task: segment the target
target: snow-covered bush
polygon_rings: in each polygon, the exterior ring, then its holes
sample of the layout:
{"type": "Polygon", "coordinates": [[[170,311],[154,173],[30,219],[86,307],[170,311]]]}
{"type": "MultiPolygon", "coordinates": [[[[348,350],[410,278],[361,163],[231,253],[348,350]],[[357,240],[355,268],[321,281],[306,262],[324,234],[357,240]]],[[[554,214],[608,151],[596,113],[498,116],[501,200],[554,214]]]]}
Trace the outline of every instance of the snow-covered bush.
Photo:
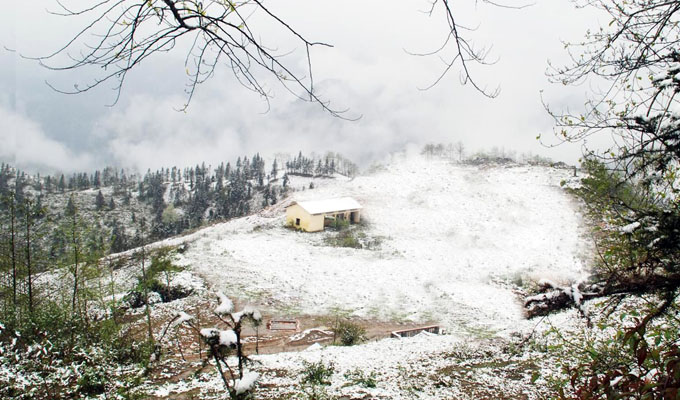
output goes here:
{"type": "Polygon", "coordinates": [[[148,293],[148,304],[151,305],[163,302],[163,300],[161,296],[158,292],[153,291],[148,293]]]}
{"type": "Polygon", "coordinates": [[[246,365],[250,360],[243,351],[243,345],[241,339],[241,331],[244,323],[249,322],[255,326],[259,326],[262,320],[262,314],[257,310],[248,306],[237,312],[234,311],[234,304],[228,297],[221,292],[216,292],[218,304],[213,310],[214,314],[222,323],[226,329],[215,327],[203,328],[197,325],[196,320],[190,315],[184,312],[179,312],[168,324],[162,336],[171,328],[175,328],[181,324],[189,327],[196,332],[203,342],[208,346],[209,356],[214,360],[215,366],[229,396],[233,399],[244,399],[250,396],[259,377],[258,373],[245,370],[246,365]],[[233,366],[228,363],[228,356],[236,355],[237,365],[233,366]]]}
{"type": "Polygon", "coordinates": [[[71,304],[43,300],[41,307],[37,308],[29,321],[15,330],[4,329],[0,322],[0,372],[0,398],[35,399],[82,398],[115,392],[125,394],[137,384],[131,380],[143,367],[142,363],[148,360],[150,352],[148,346],[141,345],[125,330],[111,318],[100,320],[92,320],[70,316],[71,304]]]}
{"type": "Polygon", "coordinates": [[[350,224],[349,220],[345,219],[335,218],[326,228],[328,229],[338,231],[342,231],[348,229],[350,224]]]}
{"type": "Polygon", "coordinates": [[[355,248],[360,249],[364,247],[357,237],[356,233],[352,230],[342,230],[335,235],[326,237],[326,243],[331,246],[338,247],[355,248]]]}

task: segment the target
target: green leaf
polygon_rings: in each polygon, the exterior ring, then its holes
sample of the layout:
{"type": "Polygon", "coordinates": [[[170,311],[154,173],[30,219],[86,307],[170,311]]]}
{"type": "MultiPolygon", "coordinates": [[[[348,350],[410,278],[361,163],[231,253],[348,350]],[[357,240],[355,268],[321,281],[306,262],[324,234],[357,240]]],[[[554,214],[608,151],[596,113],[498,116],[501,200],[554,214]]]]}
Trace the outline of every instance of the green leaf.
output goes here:
{"type": "Polygon", "coordinates": [[[540,377],[540,373],[538,371],[534,371],[532,374],[531,379],[531,383],[535,383],[536,381],[540,377]]]}

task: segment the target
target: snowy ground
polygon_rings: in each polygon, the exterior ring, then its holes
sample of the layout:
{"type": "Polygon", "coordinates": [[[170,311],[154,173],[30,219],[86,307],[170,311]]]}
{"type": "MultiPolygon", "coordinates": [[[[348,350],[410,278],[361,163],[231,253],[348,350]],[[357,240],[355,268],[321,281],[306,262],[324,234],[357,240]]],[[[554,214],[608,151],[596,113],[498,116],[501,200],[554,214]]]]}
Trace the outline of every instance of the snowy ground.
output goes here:
{"type": "Polygon", "coordinates": [[[322,238],[327,234],[295,232],[285,228],[282,207],[200,231],[178,262],[188,265],[214,289],[224,290],[228,295],[271,306],[282,311],[323,314],[339,308],[357,316],[390,320],[431,321],[443,324],[450,332],[459,333],[486,331],[493,334],[516,328],[524,322],[521,306],[511,284],[544,278],[560,281],[576,280],[583,275],[589,251],[577,207],[559,186],[559,181],[570,178],[571,171],[544,167],[521,166],[509,167],[476,167],[453,165],[443,160],[428,160],[418,157],[393,162],[381,171],[345,182],[329,181],[313,190],[295,193],[295,200],[353,196],[364,206],[362,218],[369,224],[364,233],[381,241],[380,250],[362,250],[332,247],[324,244],[322,238]]]}
{"type": "MultiPolygon", "coordinates": [[[[513,352],[504,347],[505,339],[528,334],[538,322],[525,320],[516,287],[544,278],[564,283],[584,277],[591,251],[576,203],[560,187],[560,181],[573,179],[571,170],[534,166],[461,166],[442,160],[400,156],[372,173],[349,180],[315,180],[316,189],[296,192],[292,199],[303,200],[351,196],[363,204],[364,234],[381,240],[380,249],[366,250],[332,247],[323,242],[328,233],[295,232],[284,227],[284,201],[256,215],[221,224],[161,244],[188,243],[188,248],[177,261],[205,282],[209,290],[223,290],[228,296],[258,305],[273,315],[294,316],[305,314],[328,315],[342,310],[358,317],[391,321],[435,322],[444,326],[450,335],[382,340],[348,348],[330,346],[302,352],[255,356],[260,363],[254,368],[263,375],[257,394],[263,398],[281,398],[299,392],[302,361],[334,363],[336,372],[327,391],[352,398],[499,398],[538,398],[541,392],[532,387],[532,373],[541,373],[530,354],[513,352]],[[357,370],[376,374],[377,388],[364,388],[344,375],[357,370]]],[[[218,391],[221,383],[214,374],[156,388],[151,392],[160,397],[199,388],[203,394],[218,391]]],[[[296,187],[307,187],[310,181],[297,177],[290,183],[296,187]]],[[[578,321],[572,311],[563,318],[568,325],[578,321]]]]}

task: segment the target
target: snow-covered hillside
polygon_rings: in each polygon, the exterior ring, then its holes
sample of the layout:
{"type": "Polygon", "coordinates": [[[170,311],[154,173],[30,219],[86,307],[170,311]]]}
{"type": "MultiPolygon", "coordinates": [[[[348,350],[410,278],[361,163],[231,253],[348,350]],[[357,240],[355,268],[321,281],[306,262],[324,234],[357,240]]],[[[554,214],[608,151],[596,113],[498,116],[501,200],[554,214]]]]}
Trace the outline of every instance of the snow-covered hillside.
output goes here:
{"type": "Polygon", "coordinates": [[[570,177],[571,170],[532,166],[484,167],[454,165],[444,160],[413,157],[406,159],[399,157],[377,172],[347,181],[329,181],[313,190],[295,193],[294,200],[305,200],[353,195],[364,207],[362,218],[368,223],[363,233],[382,241],[378,250],[339,248],[326,245],[322,238],[330,233],[295,232],[284,227],[284,211],[281,205],[260,214],[211,227],[184,239],[193,242],[179,260],[216,289],[225,290],[228,295],[282,310],[297,310],[302,313],[323,314],[339,308],[358,316],[386,320],[432,321],[443,324],[449,331],[462,335],[471,330],[501,333],[524,323],[521,306],[511,284],[546,278],[558,281],[576,280],[583,275],[589,254],[577,206],[560,187],[559,182],[570,177]]]}
{"type": "MultiPolygon", "coordinates": [[[[524,318],[518,289],[544,278],[566,283],[584,277],[591,252],[576,202],[560,187],[560,181],[575,181],[572,170],[527,165],[489,166],[466,166],[439,159],[399,156],[368,174],[348,180],[315,181],[316,189],[301,191],[258,214],[206,228],[191,235],[166,241],[159,244],[189,244],[177,261],[202,280],[208,289],[224,291],[231,297],[258,305],[269,316],[332,315],[340,310],[368,321],[436,323],[444,326],[449,335],[380,340],[349,348],[312,346],[308,351],[254,356],[259,363],[254,367],[262,376],[258,397],[275,398],[300,393],[300,372],[305,362],[324,362],[336,369],[327,391],[350,398],[470,398],[506,396],[510,398],[536,398],[541,393],[530,386],[542,370],[534,354],[511,352],[506,344],[533,331],[537,323],[524,318]],[[371,250],[329,246],[327,239],[334,232],[312,233],[298,232],[284,227],[284,206],[294,200],[322,199],[342,196],[354,196],[363,206],[361,233],[381,243],[371,250]],[[352,380],[358,370],[377,379],[377,387],[369,389],[352,380]]],[[[218,390],[221,384],[216,376],[153,387],[152,392],[161,397],[198,388],[203,394],[218,390]]],[[[573,314],[567,313],[560,321],[571,326],[573,314]]],[[[309,185],[300,176],[296,186],[309,185]]]]}

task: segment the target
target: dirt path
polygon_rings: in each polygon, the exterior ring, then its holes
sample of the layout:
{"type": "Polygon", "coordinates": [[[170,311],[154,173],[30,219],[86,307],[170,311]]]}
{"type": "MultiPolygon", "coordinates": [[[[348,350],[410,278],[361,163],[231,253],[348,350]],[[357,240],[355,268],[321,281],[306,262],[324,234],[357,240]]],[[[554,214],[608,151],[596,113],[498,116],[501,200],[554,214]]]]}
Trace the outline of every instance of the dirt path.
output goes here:
{"type": "MultiPolygon", "coordinates": [[[[256,328],[246,323],[241,331],[245,354],[271,354],[303,351],[313,345],[333,345],[334,337],[333,327],[339,319],[333,316],[287,315],[285,319],[295,319],[298,323],[298,328],[294,330],[275,330],[267,329],[267,323],[273,319],[281,319],[280,315],[273,315],[264,310],[262,324],[256,328]]],[[[195,333],[186,327],[180,327],[168,336],[163,346],[163,354],[160,363],[153,368],[150,377],[157,385],[167,382],[178,382],[189,378],[212,365],[203,362],[208,356],[207,350],[195,333]]],[[[379,340],[390,336],[393,331],[408,329],[430,325],[429,320],[419,324],[413,323],[402,323],[352,318],[354,319],[344,319],[365,328],[367,341],[379,340]]],[[[214,326],[220,329],[226,329],[225,325],[210,312],[215,305],[211,302],[198,300],[187,307],[187,312],[198,318],[199,326],[204,327],[214,326]]],[[[146,334],[145,321],[140,315],[126,317],[131,325],[129,333],[141,337],[146,334]]],[[[154,318],[154,332],[162,331],[171,318],[161,315],[154,318]]],[[[236,309],[240,309],[243,305],[236,302],[236,309]]],[[[176,399],[187,398],[181,396],[176,399]]]]}

